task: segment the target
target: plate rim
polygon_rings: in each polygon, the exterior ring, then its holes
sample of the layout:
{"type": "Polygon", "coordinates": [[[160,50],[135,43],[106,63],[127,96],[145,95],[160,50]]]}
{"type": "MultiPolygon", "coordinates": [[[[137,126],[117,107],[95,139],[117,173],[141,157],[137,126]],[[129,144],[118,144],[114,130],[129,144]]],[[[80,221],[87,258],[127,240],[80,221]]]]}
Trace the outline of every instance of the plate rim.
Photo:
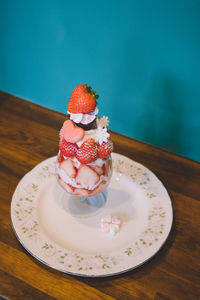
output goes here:
{"type": "Polygon", "coordinates": [[[172,202],[168,192],[163,184],[155,174],[149,169],[143,165],[124,155],[116,153],[112,153],[112,157],[116,159],[117,157],[123,159],[129,160],[131,161],[138,166],[140,166],[151,173],[162,186],[167,194],[169,201],[171,215],[170,213],[171,220],[169,228],[167,233],[161,244],[159,246],[154,253],[138,264],[134,265],[129,268],[126,268],[118,271],[112,272],[107,272],[99,274],[88,274],[87,272],[81,273],[83,272],[77,272],[71,271],[68,269],[63,269],[53,265],[47,261],[38,256],[32,251],[29,248],[22,240],[20,236],[18,233],[14,223],[16,220],[13,219],[12,214],[13,207],[16,193],[17,193],[20,186],[26,177],[30,176],[31,173],[41,166],[41,165],[54,160],[56,159],[56,156],[51,157],[44,160],[39,163],[35,166],[21,178],[16,187],[12,197],[11,204],[10,215],[11,225],[14,233],[17,239],[25,250],[33,257],[45,265],[55,270],[68,274],[81,277],[107,277],[119,275],[128,272],[137,268],[144,264],[155,256],[160,250],[163,246],[167,240],[171,232],[173,224],[173,211],[172,202]]]}

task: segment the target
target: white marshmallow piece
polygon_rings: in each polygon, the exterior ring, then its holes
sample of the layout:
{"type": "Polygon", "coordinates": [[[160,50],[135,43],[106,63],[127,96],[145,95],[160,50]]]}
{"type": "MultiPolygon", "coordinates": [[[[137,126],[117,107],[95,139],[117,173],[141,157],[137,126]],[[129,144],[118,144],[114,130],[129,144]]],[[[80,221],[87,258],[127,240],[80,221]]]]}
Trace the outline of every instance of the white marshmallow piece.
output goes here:
{"type": "Polygon", "coordinates": [[[119,233],[119,225],[115,224],[110,224],[110,234],[114,236],[118,231],[119,233]]]}
{"type": "Polygon", "coordinates": [[[104,217],[101,220],[101,231],[104,233],[109,233],[113,236],[117,234],[115,233],[118,233],[120,228],[121,221],[120,220],[117,216],[112,216],[108,215],[104,217]]]}
{"type": "Polygon", "coordinates": [[[113,216],[112,218],[112,222],[111,220],[112,224],[120,225],[121,221],[120,220],[117,216],[113,216]]]}
{"type": "Polygon", "coordinates": [[[108,233],[110,230],[110,224],[108,223],[103,222],[102,224],[101,222],[101,231],[104,233],[108,233]]]}
{"type": "Polygon", "coordinates": [[[101,222],[106,223],[111,223],[112,221],[112,217],[109,215],[106,216],[101,219],[101,222]]]}

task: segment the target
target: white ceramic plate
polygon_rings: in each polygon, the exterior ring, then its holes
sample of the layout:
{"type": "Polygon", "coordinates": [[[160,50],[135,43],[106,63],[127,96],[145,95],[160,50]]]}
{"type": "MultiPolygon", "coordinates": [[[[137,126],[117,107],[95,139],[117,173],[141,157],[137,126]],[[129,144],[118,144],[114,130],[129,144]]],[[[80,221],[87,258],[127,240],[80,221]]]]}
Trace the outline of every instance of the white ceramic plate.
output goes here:
{"type": "Polygon", "coordinates": [[[11,218],[14,231],[19,241],[29,253],[42,262],[60,271],[81,276],[107,276],[121,273],[137,267],[155,255],[167,239],[172,225],[173,215],[171,201],[165,188],[155,175],[147,168],[124,156],[113,153],[113,175],[108,190],[108,196],[106,204],[95,214],[87,218],[75,218],[66,211],[62,196],[66,195],[57,182],[55,174],[56,157],[49,158],[38,165],[21,179],[14,193],[11,204],[11,218]],[[119,232],[114,236],[100,232],[100,219],[108,215],[115,215],[121,219],[121,227],[119,232]]]}

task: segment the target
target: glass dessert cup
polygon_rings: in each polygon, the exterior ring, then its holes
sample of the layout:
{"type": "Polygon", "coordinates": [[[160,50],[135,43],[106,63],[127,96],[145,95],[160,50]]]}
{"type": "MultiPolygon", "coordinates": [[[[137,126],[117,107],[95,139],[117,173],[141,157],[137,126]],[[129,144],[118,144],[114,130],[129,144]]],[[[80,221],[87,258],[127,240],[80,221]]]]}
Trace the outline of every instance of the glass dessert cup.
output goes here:
{"type": "Polygon", "coordinates": [[[111,155],[104,159],[99,159],[89,164],[83,164],[79,162],[76,158],[72,157],[62,157],[60,160],[60,152],[58,153],[56,170],[58,182],[62,188],[66,193],[63,194],[62,200],[62,204],[65,210],[73,216],[82,218],[92,216],[97,213],[102,209],[105,204],[107,200],[107,188],[110,182],[112,174],[112,160],[111,155]]]}

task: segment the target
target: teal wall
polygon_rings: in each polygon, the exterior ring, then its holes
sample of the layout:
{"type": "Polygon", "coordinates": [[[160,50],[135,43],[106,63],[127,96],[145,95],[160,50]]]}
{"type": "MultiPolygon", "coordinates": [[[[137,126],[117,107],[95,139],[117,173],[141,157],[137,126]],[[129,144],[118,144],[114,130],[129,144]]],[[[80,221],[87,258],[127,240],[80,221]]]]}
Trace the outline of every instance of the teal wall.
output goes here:
{"type": "Polygon", "coordinates": [[[143,141],[153,144],[195,160],[200,161],[200,0],[188,0],[95,0],[54,1],[36,0],[0,0],[0,89],[23,98],[58,111],[66,113],[66,104],[74,87],[81,83],[87,83],[100,93],[99,104],[100,114],[108,115],[110,119],[110,129],[143,141]]]}

